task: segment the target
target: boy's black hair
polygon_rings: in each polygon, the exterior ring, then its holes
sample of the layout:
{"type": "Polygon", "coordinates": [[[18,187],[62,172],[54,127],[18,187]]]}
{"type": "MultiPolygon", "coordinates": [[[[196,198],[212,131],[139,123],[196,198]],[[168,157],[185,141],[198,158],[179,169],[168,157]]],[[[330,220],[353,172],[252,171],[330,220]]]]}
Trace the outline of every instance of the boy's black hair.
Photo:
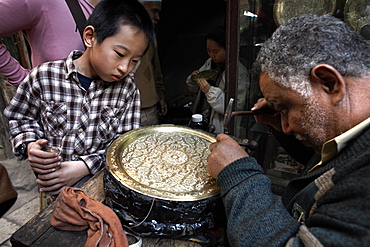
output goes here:
{"type": "Polygon", "coordinates": [[[206,34],[205,38],[206,40],[210,40],[214,41],[218,44],[225,49],[226,47],[226,37],[225,28],[221,26],[218,26],[211,29],[211,31],[206,34]]]}
{"type": "Polygon", "coordinates": [[[118,31],[121,25],[128,25],[133,26],[137,28],[143,32],[148,36],[150,42],[154,41],[154,29],[152,21],[147,11],[141,3],[136,0],[101,0],[96,6],[94,10],[90,16],[87,21],[87,26],[90,25],[94,27],[96,38],[97,36],[97,43],[100,44],[108,37],[115,35],[118,31]]]}

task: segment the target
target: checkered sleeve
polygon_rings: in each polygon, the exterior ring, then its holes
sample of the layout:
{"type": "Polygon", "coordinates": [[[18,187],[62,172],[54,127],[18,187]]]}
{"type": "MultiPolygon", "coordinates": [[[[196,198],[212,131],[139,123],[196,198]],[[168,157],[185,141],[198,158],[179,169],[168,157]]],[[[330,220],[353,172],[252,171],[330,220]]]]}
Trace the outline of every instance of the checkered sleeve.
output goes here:
{"type": "Polygon", "coordinates": [[[20,85],[17,90],[17,92],[10,102],[8,106],[4,109],[4,115],[8,118],[10,130],[9,129],[10,139],[13,148],[13,152],[16,157],[20,158],[23,156],[19,152],[18,147],[24,142],[30,141],[34,141],[38,139],[43,136],[43,128],[39,124],[37,120],[39,115],[39,110],[40,98],[38,97],[40,94],[40,89],[39,85],[37,81],[38,71],[31,71],[31,72],[20,85]]]}

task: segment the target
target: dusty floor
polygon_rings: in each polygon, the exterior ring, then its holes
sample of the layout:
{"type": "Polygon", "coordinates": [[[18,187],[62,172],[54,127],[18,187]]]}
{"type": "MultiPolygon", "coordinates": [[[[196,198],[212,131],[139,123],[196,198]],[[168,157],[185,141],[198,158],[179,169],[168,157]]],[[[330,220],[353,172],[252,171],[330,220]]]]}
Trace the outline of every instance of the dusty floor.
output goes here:
{"type": "Polygon", "coordinates": [[[17,200],[10,210],[2,217],[0,219],[0,246],[4,247],[7,246],[11,246],[9,240],[12,234],[36,215],[39,211],[39,194],[37,185],[35,181],[35,177],[30,168],[27,161],[20,161],[15,158],[11,159],[6,159],[0,149],[0,161],[7,169],[10,178],[18,194],[17,200]]]}

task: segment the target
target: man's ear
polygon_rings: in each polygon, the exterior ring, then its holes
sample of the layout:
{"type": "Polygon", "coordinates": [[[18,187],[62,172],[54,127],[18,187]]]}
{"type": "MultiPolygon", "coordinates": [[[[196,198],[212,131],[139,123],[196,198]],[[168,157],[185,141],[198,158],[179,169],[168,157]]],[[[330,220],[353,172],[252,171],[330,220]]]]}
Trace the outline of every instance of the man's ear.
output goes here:
{"type": "Polygon", "coordinates": [[[333,99],[334,103],[337,103],[342,100],[345,94],[346,88],[345,81],[343,77],[335,68],[330,65],[326,64],[320,64],[316,66],[311,70],[311,80],[316,86],[320,87],[328,94],[330,94],[333,99]]]}
{"type": "Polygon", "coordinates": [[[83,34],[83,40],[86,47],[87,49],[87,47],[91,47],[95,38],[94,33],[94,27],[90,25],[86,27],[85,28],[83,34]]]}

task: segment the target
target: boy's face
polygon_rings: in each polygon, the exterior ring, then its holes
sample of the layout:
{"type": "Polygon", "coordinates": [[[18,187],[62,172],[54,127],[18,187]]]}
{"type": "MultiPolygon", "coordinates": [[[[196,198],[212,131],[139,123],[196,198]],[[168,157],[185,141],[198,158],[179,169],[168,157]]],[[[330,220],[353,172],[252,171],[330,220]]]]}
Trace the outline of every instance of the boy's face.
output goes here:
{"type": "Polygon", "coordinates": [[[111,82],[121,79],[129,74],[137,64],[140,59],[141,59],[148,44],[148,37],[142,32],[138,32],[137,28],[127,25],[123,25],[116,34],[107,38],[99,45],[95,36],[92,37],[90,47],[89,56],[91,71],[96,74],[91,78],[99,77],[105,81],[111,82]]]}

